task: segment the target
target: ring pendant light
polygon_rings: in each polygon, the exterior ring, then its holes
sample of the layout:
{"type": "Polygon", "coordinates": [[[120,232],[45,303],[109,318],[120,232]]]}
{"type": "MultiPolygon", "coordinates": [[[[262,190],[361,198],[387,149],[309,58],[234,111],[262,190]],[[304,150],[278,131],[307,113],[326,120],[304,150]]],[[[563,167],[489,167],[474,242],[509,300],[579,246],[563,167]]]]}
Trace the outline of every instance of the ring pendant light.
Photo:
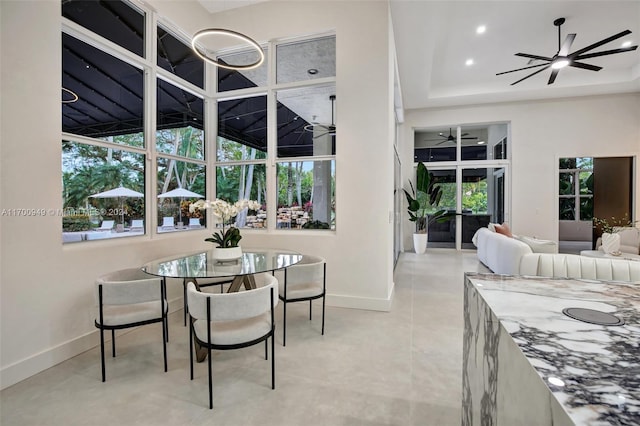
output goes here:
{"type": "Polygon", "coordinates": [[[72,99],[62,100],[62,103],[71,103],[75,102],[79,99],[78,95],[74,92],[70,90],[63,87],[62,88],[63,91],[68,93],[69,94],[73,97],[72,99]]]}
{"type": "Polygon", "coordinates": [[[216,28],[199,30],[193,37],[191,42],[192,48],[197,55],[205,61],[222,68],[233,70],[247,70],[259,67],[263,63],[265,58],[264,53],[260,45],[256,41],[245,35],[231,30],[216,28]],[[248,44],[257,51],[259,56],[258,60],[252,63],[244,65],[237,65],[222,63],[206,55],[207,54],[199,49],[196,44],[199,39],[209,35],[221,35],[233,37],[248,44]]]}

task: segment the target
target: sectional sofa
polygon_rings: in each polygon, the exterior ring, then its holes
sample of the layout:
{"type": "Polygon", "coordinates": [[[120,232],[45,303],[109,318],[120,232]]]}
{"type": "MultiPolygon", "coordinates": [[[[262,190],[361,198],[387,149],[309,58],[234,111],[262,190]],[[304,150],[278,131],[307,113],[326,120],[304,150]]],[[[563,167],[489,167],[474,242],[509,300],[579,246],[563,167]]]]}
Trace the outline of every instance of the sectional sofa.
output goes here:
{"type": "Polygon", "coordinates": [[[557,244],[555,252],[547,252],[553,250],[548,242],[534,239],[528,244],[520,237],[509,237],[500,233],[491,231],[487,228],[480,228],[474,236],[474,243],[477,248],[478,259],[495,273],[499,274],[573,278],[609,281],[640,282],[640,261],[590,257],[568,254],[557,254],[557,244]],[[538,251],[548,251],[542,254],[538,251]]]}

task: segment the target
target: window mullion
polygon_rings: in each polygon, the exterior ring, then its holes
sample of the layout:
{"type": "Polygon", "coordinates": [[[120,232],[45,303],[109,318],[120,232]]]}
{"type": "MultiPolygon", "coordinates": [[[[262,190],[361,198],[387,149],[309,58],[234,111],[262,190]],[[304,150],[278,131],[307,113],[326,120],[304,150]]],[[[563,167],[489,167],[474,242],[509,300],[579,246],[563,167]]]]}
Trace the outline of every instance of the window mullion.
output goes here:
{"type": "Polygon", "coordinates": [[[268,64],[267,79],[269,89],[267,93],[267,164],[266,168],[267,200],[267,228],[269,232],[276,228],[277,206],[278,199],[277,184],[277,168],[276,164],[277,152],[277,103],[276,92],[273,88],[276,82],[276,45],[273,43],[269,43],[268,54],[268,64]]]}
{"type": "Polygon", "coordinates": [[[156,150],[157,106],[157,30],[157,22],[158,18],[156,12],[147,14],[145,33],[147,34],[145,42],[145,56],[149,59],[150,66],[145,68],[144,93],[144,121],[145,145],[147,153],[146,158],[145,173],[146,191],[145,206],[147,227],[152,239],[157,233],[158,214],[157,183],[157,154],[156,150]]]}

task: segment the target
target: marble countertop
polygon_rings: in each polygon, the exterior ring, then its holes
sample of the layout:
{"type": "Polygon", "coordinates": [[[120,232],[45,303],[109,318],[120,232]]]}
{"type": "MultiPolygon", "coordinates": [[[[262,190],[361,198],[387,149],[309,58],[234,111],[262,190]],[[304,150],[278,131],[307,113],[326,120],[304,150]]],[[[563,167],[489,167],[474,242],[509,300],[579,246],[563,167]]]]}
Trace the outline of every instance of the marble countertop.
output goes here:
{"type": "Polygon", "coordinates": [[[511,336],[536,371],[576,425],[640,425],[640,285],[636,284],[533,277],[515,277],[502,275],[467,273],[467,279],[478,291],[502,326],[511,336]],[[570,307],[594,309],[612,314],[624,320],[624,326],[602,326],[575,320],[563,314],[562,309],[570,307]]]}

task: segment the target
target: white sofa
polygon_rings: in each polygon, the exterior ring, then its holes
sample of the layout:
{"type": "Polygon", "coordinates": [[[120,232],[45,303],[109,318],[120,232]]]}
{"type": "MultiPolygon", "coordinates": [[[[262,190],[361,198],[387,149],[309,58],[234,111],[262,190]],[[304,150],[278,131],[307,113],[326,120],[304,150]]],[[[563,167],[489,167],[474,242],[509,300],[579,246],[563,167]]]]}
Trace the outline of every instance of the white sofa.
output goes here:
{"type": "Polygon", "coordinates": [[[472,240],[477,249],[477,254],[480,261],[495,273],[502,274],[514,275],[518,274],[521,257],[526,254],[533,253],[558,253],[558,246],[556,242],[547,240],[542,240],[530,237],[514,235],[510,237],[486,228],[479,228],[472,240]]]}
{"type": "Polygon", "coordinates": [[[608,281],[640,282],[640,261],[603,258],[597,258],[568,254],[529,253],[522,256],[520,261],[519,270],[520,275],[585,279],[608,281]]]}
{"type": "Polygon", "coordinates": [[[523,255],[533,253],[533,251],[529,245],[517,239],[508,237],[502,234],[492,231],[487,228],[480,228],[473,237],[473,241],[477,248],[477,255],[479,260],[493,272],[499,274],[517,275],[519,272],[520,260],[523,255]]]}

